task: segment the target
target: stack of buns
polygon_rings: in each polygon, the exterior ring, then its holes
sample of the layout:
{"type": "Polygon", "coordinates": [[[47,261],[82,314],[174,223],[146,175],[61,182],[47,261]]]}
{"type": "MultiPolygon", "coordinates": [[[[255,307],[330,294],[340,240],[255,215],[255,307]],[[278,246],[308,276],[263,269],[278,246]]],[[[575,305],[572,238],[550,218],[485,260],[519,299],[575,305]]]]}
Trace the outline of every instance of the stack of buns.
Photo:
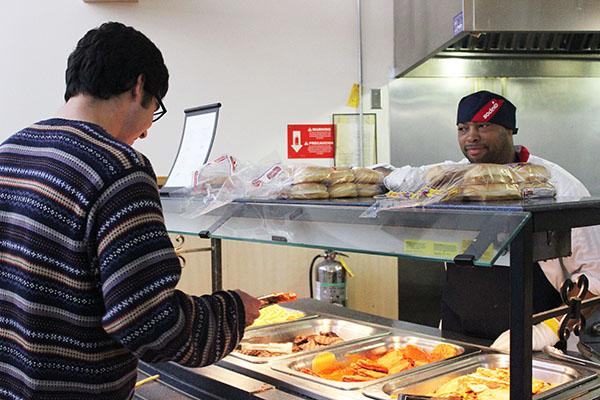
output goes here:
{"type": "Polygon", "coordinates": [[[382,186],[384,175],[382,172],[367,168],[354,168],[353,173],[355,178],[356,188],[359,197],[372,197],[382,193],[382,186]]]}
{"type": "Polygon", "coordinates": [[[460,197],[466,200],[488,201],[489,200],[502,200],[521,199],[520,185],[523,181],[522,177],[514,172],[509,166],[498,164],[472,164],[464,174],[462,182],[460,186],[460,197]]]}
{"type": "Polygon", "coordinates": [[[335,168],[315,166],[301,166],[293,169],[291,173],[291,180],[292,184],[283,191],[283,196],[288,198],[297,199],[313,199],[369,197],[382,193],[381,185],[383,180],[383,173],[367,168],[335,168]]]}
{"type": "Polygon", "coordinates": [[[332,168],[330,173],[325,182],[327,184],[330,198],[346,198],[357,197],[358,195],[354,182],[355,180],[354,174],[350,168],[332,168]]]}
{"type": "Polygon", "coordinates": [[[329,194],[327,188],[323,182],[329,175],[331,168],[327,167],[313,166],[303,166],[292,169],[291,178],[292,184],[284,190],[283,196],[294,199],[325,199],[329,198],[329,194]]]}
{"type": "Polygon", "coordinates": [[[505,200],[520,199],[527,197],[552,197],[555,193],[554,187],[548,182],[550,175],[545,166],[527,163],[504,164],[493,164],[481,163],[466,165],[462,164],[438,165],[429,169],[425,176],[427,186],[448,192],[452,198],[475,201],[505,200]]]}

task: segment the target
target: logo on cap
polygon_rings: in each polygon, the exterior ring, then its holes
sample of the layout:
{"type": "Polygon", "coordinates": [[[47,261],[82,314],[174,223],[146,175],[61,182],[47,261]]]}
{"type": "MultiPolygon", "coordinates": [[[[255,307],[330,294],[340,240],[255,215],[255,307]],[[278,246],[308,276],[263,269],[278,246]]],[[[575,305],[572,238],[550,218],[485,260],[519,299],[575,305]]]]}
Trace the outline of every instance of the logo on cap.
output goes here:
{"type": "Polygon", "coordinates": [[[488,122],[501,108],[505,101],[501,99],[493,99],[486,104],[472,117],[471,122],[488,122]]]}

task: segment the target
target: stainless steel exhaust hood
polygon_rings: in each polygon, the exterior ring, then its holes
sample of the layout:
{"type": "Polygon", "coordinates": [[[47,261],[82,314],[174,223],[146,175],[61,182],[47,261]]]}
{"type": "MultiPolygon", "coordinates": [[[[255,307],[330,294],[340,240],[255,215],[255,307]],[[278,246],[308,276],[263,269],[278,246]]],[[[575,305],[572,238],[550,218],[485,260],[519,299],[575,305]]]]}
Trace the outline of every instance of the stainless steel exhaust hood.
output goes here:
{"type": "Polygon", "coordinates": [[[586,61],[600,61],[600,1],[596,0],[394,0],[395,77],[406,76],[426,61],[434,57],[433,67],[425,68],[424,76],[436,76],[441,58],[456,58],[478,61],[470,64],[470,76],[504,75],[502,65],[508,65],[512,71],[510,75],[542,76],[546,74],[554,76],[599,76],[600,66],[586,61]],[[566,60],[571,62],[568,70],[562,65],[566,60]]]}

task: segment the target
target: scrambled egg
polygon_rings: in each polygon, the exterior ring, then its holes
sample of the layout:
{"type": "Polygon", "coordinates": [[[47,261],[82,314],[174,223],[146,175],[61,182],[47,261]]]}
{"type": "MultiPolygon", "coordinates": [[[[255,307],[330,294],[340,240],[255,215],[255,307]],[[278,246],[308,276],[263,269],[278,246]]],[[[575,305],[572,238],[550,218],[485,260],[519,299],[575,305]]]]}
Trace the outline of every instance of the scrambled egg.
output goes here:
{"type": "Polygon", "coordinates": [[[255,327],[285,322],[295,320],[304,317],[306,314],[300,311],[285,309],[280,306],[275,304],[262,308],[259,316],[250,327],[255,327]]]}

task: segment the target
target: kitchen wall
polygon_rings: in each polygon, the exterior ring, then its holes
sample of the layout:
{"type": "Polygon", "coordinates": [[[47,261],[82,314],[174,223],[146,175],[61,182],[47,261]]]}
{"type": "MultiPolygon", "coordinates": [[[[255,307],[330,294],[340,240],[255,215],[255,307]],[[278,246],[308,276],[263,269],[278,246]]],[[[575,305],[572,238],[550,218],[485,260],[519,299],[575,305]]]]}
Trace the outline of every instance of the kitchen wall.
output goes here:
{"type": "MultiPolygon", "coordinates": [[[[357,1],[345,0],[141,0],[136,3],[86,3],[81,0],[21,0],[3,2],[0,17],[0,81],[1,139],[37,120],[52,116],[63,103],[64,73],[67,57],[80,37],[89,29],[109,20],[119,21],[138,28],[157,44],[162,51],[171,75],[169,92],[164,100],[169,113],[151,129],[149,138],[134,145],[150,158],[158,175],[167,175],[176,153],[183,124],[183,109],[217,101],[223,104],[213,155],[228,153],[249,161],[258,161],[267,156],[286,158],[286,128],[288,123],[330,123],[332,113],[355,112],[345,104],[352,84],[357,81],[358,65],[357,1]]],[[[392,0],[363,0],[363,67],[365,92],[384,86],[388,81],[393,61],[392,0]]],[[[380,161],[389,160],[387,122],[384,109],[378,122],[381,139],[380,161]]],[[[364,111],[370,111],[366,98],[364,111]]]]}

